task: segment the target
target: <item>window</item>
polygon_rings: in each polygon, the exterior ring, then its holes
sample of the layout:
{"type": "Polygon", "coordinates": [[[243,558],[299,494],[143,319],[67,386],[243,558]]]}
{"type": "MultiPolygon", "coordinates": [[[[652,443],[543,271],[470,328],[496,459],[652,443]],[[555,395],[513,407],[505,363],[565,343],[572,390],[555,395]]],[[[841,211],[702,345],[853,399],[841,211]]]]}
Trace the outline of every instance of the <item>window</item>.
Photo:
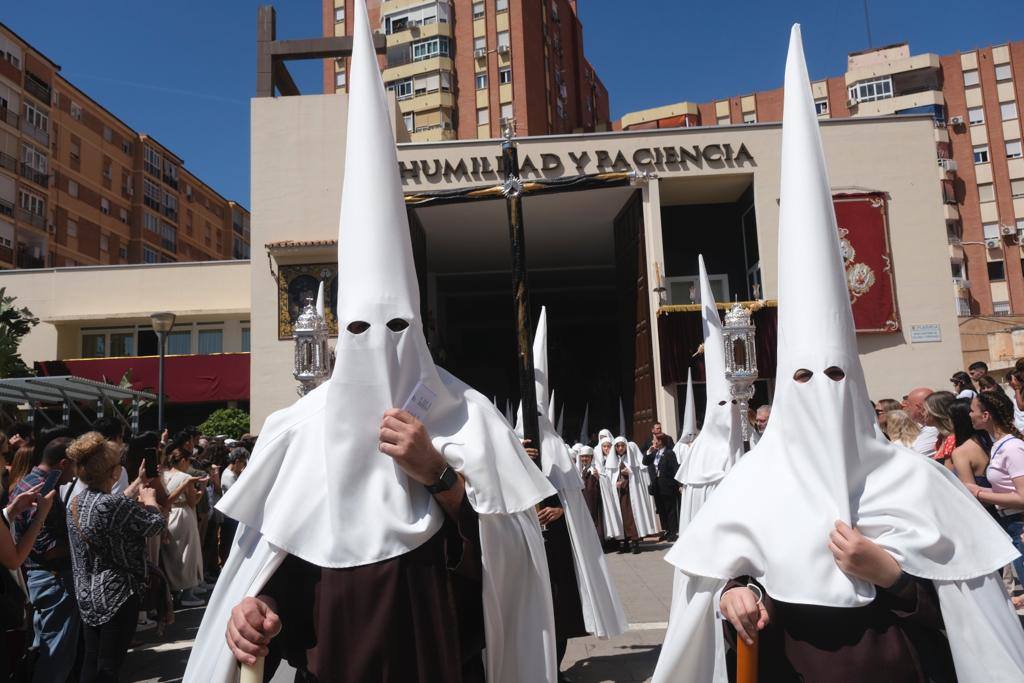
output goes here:
{"type": "Polygon", "coordinates": [[[995,75],[997,81],[1006,81],[1012,79],[1011,67],[1009,63],[997,65],[995,67],[995,75]]]}
{"type": "Polygon", "coordinates": [[[129,156],[133,156],[133,146],[131,142],[132,141],[124,140],[122,142],[122,152],[129,156]]]}
{"type": "Polygon", "coordinates": [[[407,80],[397,81],[392,83],[389,88],[393,90],[397,99],[401,100],[411,97],[413,94],[413,83],[412,79],[405,79],[407,80]]]}
{"type": "Polygon", "coordinates": [[[1016,103],[1011,101],[1012,102],[1006,102],[1000,103],[1000,107],[1001,117],[1004,122],[1018,118],[1016,103]]]}
{"type": "Polygon", "coordinates": [[[44,175],[47,171],[47,158],[43,152],[31,145],[25,144],[23,147],[22,161],[35,170],[44,175]]]}
{"type": "Polygon", "coordinates": [[[211,354],[223,352],[223,331],[218,329],[216,330],[207,330],[201,329],[198,331],[197,350],[197,354],[211,354]]]}
{"type": "Polygon", "coordinates": [[[110,354],[113,357],[126,356],[135,356],[135,332],[112,332],[110,335],[110,354]]]}
{"type": "Polygon", "coordinates": [[[242,328],[241,333],[241,352],[250,352],[251,347],[251,343],[250,328],[242,328]]]}
{"type": "Polygon", "coordinates": [[[82,356],[85,358],[100,358],[106,356],[106,334],[82,334],[82,356]]]}
{"type": "Polygon", "coordinates": [[[100,203],[100,207],[101,213],[105,215],[109,215],[110,211],[110,207],[109,200],[105,198],[101,198],[100,203]]]}
{"type": "Polygon", "coordinates": [[[158,178],[160,177],[163,164],[161,155],[154,149],[147,145],[144,148],[144,168],[146,172],[158,178]]]}
{"type": "Polygon", "coordinates": [[[987,145],[975,145],[973,148],[973,158],[975,164],[989,163],[989,151],[987,145]]]}
{"type": "Polygon", "coordinates": [[[119,258],[125,261],[128,257],[128,251],[127,247],[120,247],[119,250],[119,258]]]}
{"type": "Polygon", "coordinates": [[[506,103],[501,105],[501,118],[504,120],[512,120],[514,115],[512,103],[506,103]]]}
{"type": "Polygon", "coordinates": [[[821,98],[814,101],[816,113],[819,116],[825,115],[829,113],[829,107],[827,98],[821,98]]]}
{"type": "Polygon", "coordinates": [[[722,126],[727,125],[731,123],[730,117],[727,115],[716,118],[716,125],[722,126]]]}
{"type": "Polygon", "coordinates": [[[486,73],[477,73],[475,76],[475,86],[477,90],[482,90],[487,88],[487,84],[488,78],[486,73]]]}
{"type": "Polygon", "coordinates": [[[985,239],[998,239],[1000,235],[998,223],[994,222],[990,222],[986,223],[983,223],[983,234],[985,239]]]}
{"type": "Polygon", "coordinates": [[[951,269],[952,277],[960,279],[964,277],[964,267],[962,261],[951,261],[951,269]]]}
{"type": "Polygon", "coordinates": [[[145,229],[157,235],[160,235],[160,221],[155,215],[148,212],[143,212],[144,224],[145,229]]]}
{"type": "Polygon", "coordinates": [[[496,12],[503,12],[508,10],[508,0],[496,0],[495,5],[496,12]]]}
{"type": "Polygon", "coordinates": [[[144,195],[144,204],[158,211],[161,209],[163,194],[162,190],[159,186],[145,178],[143,179],[144,195]]]}
{"type": "Polygon", "coordinates": [[[346,87],[346,72],[342,70],[343,71],[337,71],[335,75],[335,88],[342,88],[346,87]]]}
{"type": "Polygon", "coordinates": [[[1010,140],[1005,142],[1006,157],[1010,159],[1022,158],[1022,143],[1020,139],[1015,140],[1010,140]]]}
{"type": "Polygon", "coordinates": [[[147,247],[143,247],[143,262],[148,264],[157,263],[159,262],[159,258],[157,253],[153,250],[147,247]]]}
{"type": "Polygon", "coordinates": [[[104,125],[103,132],[103,137],[106,142],[111,142],[112,140],[113,134],[112,130],[108,127],[104,125]]]}
{"type": "Polygon", "coordinates": [[[1001,301],[997,302],[993,302],[993,311],[995,315],[1009,315],[1011,312],[1010,303],[1007,301],[1001,301]]]}
{"type": "Polygon", "coordinates": [[[30,124],[36,128],[44,131],[48,131],[48,116],[30,102],[26,100],[24,103],[25,117],[30,124]]]}
{"type": "Polygon", "coordinates": [[[68,236],[73,237],[77,237],[77,223],[69,218],[66,223],[66,232],[68,236]]]}
{"type": "Polygon", "coordinates": [[[449,39],[443,36],[439,36],[435,38],[413,44],[413,61],[417,61],[442,56],[449,56],[449,39]]]}
{"type": "Polygon", "coordinates": [[[970,125],[978,125],[984,123],[984,112],[983,107],[973,107],[968,109],[968,118],[970,125]]]}
{"type": "Polygon", "coordinates": [[[995,201],[994,185],[991,183],[978,184],[979,197],[979,201],[983,203],[995,201]]]}
{"type": "Polygon", "coordinates": [[[176,227],[166,222],[161,222],[160,229],[161,245],[166,249],[173,252],[176,252],[176,227]]]}
{"type": "Polygon", "coordinates": [[[506,66],[504,67],[500,67],[498,72],[500,84],[508,84],[512,82],[512,71],[510,66],[506,66]]]}
{"type": "Polygon", "coordinates": [[[413,27],[438,23],[448,23],[451,9],[449,3],[432,2],[427,4],[421,4],[411,9],[401,10],[388,15],[384,19],[385,33],[389,35],[399,32],[408,30],[413,27]]]}
{"type": "Polygon", "coordinates": [[[123,208],[119,208],[119,217],[122,223],[127,224],[129,223],[129,217],[127,209],[123,208]]]}
{"type": "Polygon", "coordinates": [[[477,110],[477,122],[478,126],[485,125],[489,123],[489,114],[487,108],[481,108],[477,110]]]}
{"type": "Polygon", "coordinates": [[[414,129],[414,112],[410,112],[403,115],[403,121],[407,131],[412,132],[414,129]]]}
{"type": "Polygon", "coordinates": [[[45,200],[37,195],[31,193],[24,190],[19,190],[19,207],[36,216],[43,216],[45,213],[45,200]]]}
{"type": "Polygon", "coordinates": [[[81,114],[82,116],[81,107],[77,103],[71,102],[70,104],[69,111],[71,118],[77,120],[81,120],[81,114]]]}
{"type": "Polygon", "coordinates": [[[169,355],[185,355],[191,353],[191,331],[170,332],[166,337],[166,344],[167,342],[166,353],[169,355]]]}
{"type": "Polygon", "coordinates": [[[79,186],[77,182],[73,180],[68,180],[67,191],[69,196],[77,198],[79,195],[79,186]]]}
{"type": "Polygon", "coordinates": [[[499,31],[497,34],[497,44],[499,48],[510,48],[510,31],[499,31]]]}
{"type": "Polygon", "coordinates": [[[486,51],[486,36],[482,36],[474,38],[474,52],[482,50],[486,51]]]}
{"type": "Polygon", "coordinates": [[[743,123],[756,123],[757,121],[756,112],[748,112],[743,114],[743,123]]]}
{"type": "Polygon", "coordinates": [[[1011,180],[1010,184],[1011,186],[1011,194],[1013,198],[1019,198],[1024,197],[1024,179],[1017,179],[1015,180],[1011,180]]]}
{"type": "Polygon", "coordinates": [[[109,238],[105,235],[101,235],[99,242],[100,250],[105,252],[109,251],[109,238]]]}
{"type": "Polygon", "coordinates": [[[335,7],[335,23],[343,23],[345,20],[345,7],[335,7]]]}
{"type": "Polygon", "coordinates": [[[473,11],[473,19],[482,19],[485,15],[485,3],[482,1],[478,1],[473,3],[472,7],[473,11]]]}
{"type": "Polygon", "coordinates": [[[80,144],[73,136],[70,142],[69,154],[70,160],[78,161],[80,158],[81,149],[80,151],[80,144]]]}
{"type": "Polygon", "coordinates": [[[963,73],[964,83],[965,87],[968,87],[978,85],[979,83],[978,71],[975,68],[970,70],[965,70],[963,73]]]}
{"type": "Polygon", "coordinates": [[[849,88],[849,99],[855,102],[869,102],[893,97],[892,81],[891,77],[888,76],[859,82],[849,88]]]}
{"type": "Polygon", "coordinates": [[[1005,262],[1001,260],[997,261],[989,261],[987,264],[988,276],[990,281],[1000,281],[1005,280],[1005,262]]]}

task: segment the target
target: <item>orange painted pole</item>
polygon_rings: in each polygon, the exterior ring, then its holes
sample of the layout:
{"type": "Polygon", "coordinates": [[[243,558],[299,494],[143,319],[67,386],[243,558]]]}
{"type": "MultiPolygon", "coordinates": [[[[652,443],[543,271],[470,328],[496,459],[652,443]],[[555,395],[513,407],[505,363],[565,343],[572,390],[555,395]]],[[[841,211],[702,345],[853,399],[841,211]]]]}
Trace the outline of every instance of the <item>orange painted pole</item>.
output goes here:
{"type": "Polygon", "coordinates": [[[755,635],[753,644],[749,645],[741,638],[737,638],[737,656],[736,683],[758,683],[758,648],[759,644],[757,635],[755,635]]]}

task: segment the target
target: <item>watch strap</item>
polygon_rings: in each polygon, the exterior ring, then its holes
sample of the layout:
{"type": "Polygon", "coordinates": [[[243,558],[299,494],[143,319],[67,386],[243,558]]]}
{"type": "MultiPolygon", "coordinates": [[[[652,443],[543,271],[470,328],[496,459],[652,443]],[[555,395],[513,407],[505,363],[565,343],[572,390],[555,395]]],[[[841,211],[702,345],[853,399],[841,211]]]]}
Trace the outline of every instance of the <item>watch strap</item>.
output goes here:
{"type": "Polygon", "coordinates": [[[457,475],[454,469],[450,466],[446,465],[439,478],[438,482],[432,485],[427,485],[426,489],[432,494],[442,493],[452,488],[457,480],[457,475]]]}

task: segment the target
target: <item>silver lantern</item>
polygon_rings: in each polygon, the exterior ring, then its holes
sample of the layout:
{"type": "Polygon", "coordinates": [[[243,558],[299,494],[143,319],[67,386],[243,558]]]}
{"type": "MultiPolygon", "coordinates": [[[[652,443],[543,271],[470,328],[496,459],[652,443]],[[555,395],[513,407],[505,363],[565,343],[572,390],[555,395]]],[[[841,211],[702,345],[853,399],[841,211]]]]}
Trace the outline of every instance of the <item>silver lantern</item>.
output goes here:
{"type": "Polygon", "coordinates": [[[326,319],[318,313],[312,297],[308,297],[304,307],[293,326],[293,337],[295,344],[294,369],[293,375],[300,385],[297,390],[300,395],[305,395],[317,387],[329,376],[331,369],[331,354],[328,341],[328,328],[326,319]]]}
{"type": "Polygon", "coordinates": [[[737,301],[726,313],[723,332],[725,349],[726,377],[730,384],[731,397],[737,401],[741,414],[742,437],[745,442],[750,440],[749,402],[754,396],[754,383],[758,377],[755,343],[755,328],[751,321],[751,312],[737,301]]]}

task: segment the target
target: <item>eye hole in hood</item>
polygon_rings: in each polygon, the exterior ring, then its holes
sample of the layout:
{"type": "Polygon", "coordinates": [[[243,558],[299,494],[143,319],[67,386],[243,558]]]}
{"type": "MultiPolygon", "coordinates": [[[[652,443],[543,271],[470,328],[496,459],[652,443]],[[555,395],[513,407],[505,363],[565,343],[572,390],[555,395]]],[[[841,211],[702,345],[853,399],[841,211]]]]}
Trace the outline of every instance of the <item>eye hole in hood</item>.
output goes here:
{"type": "Polygon", "coordinates": [[[831,366],[824,370],[824,374],[834,381],[838,382],[845,378],[845,372],[840,368],[836,366],[831,366]]]}
{"type": "Polygon", "coordinates": [[[348,324],[346,329],[351,333],[357,335],[361,334],[365,332],[370,328],[370,324],[364,321],[354,321],[348,324]]]}
{"type": "Polygon", "coordinates": [[[409,324],[406,320],[399,318],[395,318],[387,322],[387,326],[391,331],[396,332],[400,332],[408,328],[409,324]]]}
{"type": "Polygon", "coordinates": [[[794,381],[801,383],[807,383],[813,377],[813,372],[805,368],[801,368],[796,371],[793,376],[794,381]]]}

